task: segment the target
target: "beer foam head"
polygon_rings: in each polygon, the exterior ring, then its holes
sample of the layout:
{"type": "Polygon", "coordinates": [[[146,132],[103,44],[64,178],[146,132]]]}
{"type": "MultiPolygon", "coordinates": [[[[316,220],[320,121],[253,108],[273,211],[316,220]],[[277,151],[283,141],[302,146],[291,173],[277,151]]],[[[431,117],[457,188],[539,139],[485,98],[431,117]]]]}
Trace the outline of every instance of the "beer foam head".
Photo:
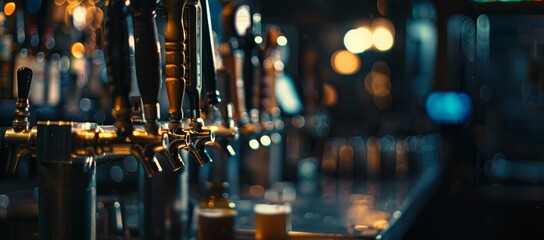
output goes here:
{"type": "Polygon", "coordinates": [[[197,210],[198,215],[200,216],[209,217],[213,218],[213,217],[217,218],[222,217],[229,217],[236,216],[237,214],[236,210],[232,209],[215,209],[205,208],[201,208],[197,210]]]}
{"type": "Polygon", "coordinates": [[[288,204],[256,204],[254,207],[254,211],[255,213],[264,214],[287,214],[291,213],[291,206],[288,204]]]}

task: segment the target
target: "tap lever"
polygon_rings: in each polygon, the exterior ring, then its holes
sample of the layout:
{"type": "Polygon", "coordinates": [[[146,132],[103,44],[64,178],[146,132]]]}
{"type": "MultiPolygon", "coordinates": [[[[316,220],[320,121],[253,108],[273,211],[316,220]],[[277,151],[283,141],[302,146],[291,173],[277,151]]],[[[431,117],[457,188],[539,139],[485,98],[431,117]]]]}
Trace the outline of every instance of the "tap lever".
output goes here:
{"type": "Polygon", "coordinates": [[[120,137],[128,136],[132,131],[132,125],[130,121],[130,107],[129,94],[131,90],[131,65],[128,28],[125,1],[107,1],[107,11],[105,21],[105,46],[108,80],[112,97],[112,114],[115,120],[114,124],[120,137]]]}
{"type": "Polygon", "coordinates": [[[184,29],[188,34],[187,38],[185,40],[186,45],[188,46],[186,58],[187,73],[186,86],[185,92],[188,96],[190,109],[189,116],[191,119],[200,118],[201,109],[200,108],[200,96],[202,87],[201,68],[202,45],[201,30],[202,32],[201,6],[199,0],[189,0],[184,9],[183,20],[185,22],[184,29]]]}
{"type": "Polygon", "coordinates": [[[220,93],[217,86],[217,70],[216,65],[215,46],[212,33],[213,34],[210,17],[210,12],[208,4],[208,0],[201,0],[202,16],[202,55],[203,53],[202,62],[202,70],[203,78],[205,81],[207,92],[208,104],[212,105],[216,105],[221,103],[221,98],[220,93]]]}
{"type": "Polygon", "coordinates": [[[18,132],[29,129],[29,124],[28,117],[30,116],[29,107],[29,101],[28,99],[33,73],[31,69],[26,67],[22,67],[17,70],[17,77],[18,97],[16,101],[15,116],[12,122],[12,126],[15,131],[18,132]]]}
{"type": "Polygon", "coordinates": [[[133,14],[133,19],[135,46],[135,61],[137,81],[143,104],[143,110],[145,126],[145,130],[153,134],[157,134],[159,129],[158,120],[158,94],[162,79],[160,70],[161,66],[160,55],[160,51],[158,45],[158,36],[155,21],[155,14],[156,2],[147,0],[138,0],[132,2],[134,10],[133,14]]]}
{"type": "Polygon", "coordinates": [[[167,24],[165,34],[165,58],[166,64],[165,73],[166,77],[165,84],[167,89],[167,93],[169,101],[169,129],[178,133],[181,132],[181,120],[183,116],[182,108],[185,89],[185,66],[184,62],[185,58],[185,36],[184,25],[182,19],[183,10],[187,0],[182,1],[176,0],[164,0],[163,2],[167,15],[167,24]]]}
{"type": "Polygon", "coordinates": [[[33,73],[33,72],[30,68],[24,67],[22,67],[17,70],[17,76],[18,94],[18,98],[23,99],[28,99],[31,84],[33,73]]]}

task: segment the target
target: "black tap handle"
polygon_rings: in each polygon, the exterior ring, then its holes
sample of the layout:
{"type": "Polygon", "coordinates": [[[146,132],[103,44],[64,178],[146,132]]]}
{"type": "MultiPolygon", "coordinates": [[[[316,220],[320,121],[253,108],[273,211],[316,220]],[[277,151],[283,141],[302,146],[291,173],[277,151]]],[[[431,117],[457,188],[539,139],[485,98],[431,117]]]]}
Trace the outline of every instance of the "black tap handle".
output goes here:
{"type": "Polygon", "coordinates": [[[202,57],[202,68],[203,78],[205,82],[207,92],[208,104],[212,105],[216,105],[221,102],[221,98],[220,93],[217,86],[217,70],[216,65],[215,46],[212,34],[213,33],[212,28],[210,17],[210,12],[208,4],[208,0],[201,0],[202,14],[202,57]]]}
{"type": "Polygon", "coordinates": [[[246,108],[250,111],[259,108],[253,100],[256,96],[254,89],[257,83],[257,79],[255,77],[255,72],[259,67],[255,66],[254,57],[258,51],[257,46],[254,40],[254,35],[252,30],[249,27],[244,37],[242,48],[244,51],[243,67],[242,74],[244,81],[244,88],[245,102],[246,108]]]}
{"type": "Polygon", "coordinates": [[[133,15],[133,19],[135,46],[135,57],[136,73],[138,85],[143,104],[143,108],[146,130],[156,134],[158,129],[158,94],[162,78],[160,69],[161,67],[160,54],[158,46],[158,36],[155,21],[155,15],[154,11],[156,7],[156,2],[152,0],[141,0],[133,2],[136,9],[133,15]]]}
{"type": "Polygon", "coordinates": [[[129,44],[129,37],[125,1],[107,1],[105,24],[105,48],[108,78],[109,87],[112,95],[112,114],[115,120],[114,124],[121,137],[126,134],[132,132],[132,126],[130,122],[130,105],[129,94],[131,90],[131,64],[129,44]]]}
{"type": "Polygon", "coordinates": [[[188,48],[186,58],[187,71],[186,86],[185,90],[189,100],[190,114],[190,118],[194,119],[200,117],[200,96],[202,87],[201,70],[202,43],[202,39],[200,35],[202,31],[201,6],[199,0],[189,0],[185,7],[183,18],[186,24],[184,27],[188,35],[185,41],[188,48]]]}
{"type": "Polygon", "coordinates": [[[169,112],[170,124],[169,128],[178,130],[181,129],[181,125],[180,121],[183,117],[182,105],[185,89],[185,46],[184,41],[186,37],[184,29],[184,25],[182,20],[183,10],[187,0],[180,1],[178,0],[164,0],[163,2],[167,15],[167,24],[165,34],[165,58],[166,64],[165,73],[166,77],[165,84],[169,101],[169,112]]]}
{"type": "Polygon", "coordinates": [[[33,73],[31,69],[26,67],[20,67],[17,71],[17,78],[18,94],[18,98],[24,99],[28,99],[31,84],[33,73]]]}
{"type": "Polygon", "coordinates": [[[29,124],[28,117],[30,116],[29,107],[29,94],[32,78],[33,73],[31,69],[26,67],[22,67],[17,70],[17,76],[18,98],[16,101],[15,114],[12,124],[14,131],[18,132],[29,129],[29,124]]]}

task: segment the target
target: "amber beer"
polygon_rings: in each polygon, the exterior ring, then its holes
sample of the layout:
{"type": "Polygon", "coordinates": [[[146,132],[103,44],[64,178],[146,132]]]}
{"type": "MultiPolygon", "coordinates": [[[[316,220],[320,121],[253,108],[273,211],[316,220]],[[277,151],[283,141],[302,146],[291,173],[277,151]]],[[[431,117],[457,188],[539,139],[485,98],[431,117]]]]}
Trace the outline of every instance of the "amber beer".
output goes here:
{"type": "Polygon", "coordinates": [[[235,220],[236,216],[236,210],[232,209],[210,208],[203,208],[198,210],[198,233],[197,235],[199,240],[215,240],[217,239],[230,240],[234,239],[235,220]]]}
{"type": "Polygon", "coordinates": [[[291,224],[290,220],[291,208],[289,204],[256,204],[254,208],[256,219],[256,223],[255,240],[284,240],[289,239],[288,233],[291,229],[291,224]]]}
{"type": "Polygon", "coordinates": [[[215,240],[219,239],[224,240],[230,240],[234,239],[235,227],[235,220],[237,213],[234,202],[229,199],[225,189],[226,183],[211,182],[207,182],[207,197],[203,199],[199,202],[199,206],[197,210],[198,222],[197,240],[215,240]]]}

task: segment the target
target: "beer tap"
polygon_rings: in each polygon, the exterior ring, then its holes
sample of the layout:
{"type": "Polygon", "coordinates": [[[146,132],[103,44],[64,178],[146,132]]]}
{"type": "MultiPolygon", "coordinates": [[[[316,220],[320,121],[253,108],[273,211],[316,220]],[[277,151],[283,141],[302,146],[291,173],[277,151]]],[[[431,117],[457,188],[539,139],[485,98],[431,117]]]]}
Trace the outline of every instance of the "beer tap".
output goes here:
{"type": "MultiPolygon", "coordinates": [[[[121,154],[132,155],[139,160],[147,176],[152,176],[154,173],[164,171],[154,154],[165,151],[162,140],[163,136],[158,134],[157,111],[157,104],[158,87],[160,83],[160,72],[148,69],[149,74],[142,74],[141,79],[138,80],[144,104],[143,110],[145,117],[145,128],[134,126],[130,120],[131,115],[129,95],[131,87],[131,66],[129,38],[127,19],[128,9],[123,1],[110,1],[107,7],[107,14],[105,22],[105,44],[108,79],[112,96],[112,113],[115,122],[112,129],[108,126],[102,126],[98,132],[97,141],[97,154],[121,154]]],[[[153,31],[153,17],[150,10],[141,10],[135,14],[135,33],[138,43],[140,57],[135,56],[140,64],[146,64],[145,58],[155,60],[153,54],[159,54],[153,50],[153,35],[147,31],[153,31]],[[146,33],[152,39],[146,39],[146,33]]],[[[175,160],[170,160],[173,170],[177,170],[182,163],[175,164],[175,160]]],[[[148,7],[142,1],[141,9],[148,7]]]]}
{"type": "MultiPolygon", "coordinates": [[[[201,0],[202,16],[202,31],[200,35],[202,40],[202,79],[205,85],[207,99],[208,111],[206,115],[206,125],[202,128],[213,130],[216,138],[214,143],[208,143],[207,146],[211,146],[216,149],[208,149],[214,160],[214,164],[208,168],[201,170],[199,179],[213,182],[213,184],[223,184],[223,182],[228,182],[230,186],[230,193],[237,196],[238,174],[237,170],[239,161],[236,155],[238,143],[238,129],[234,123],[233,118],[233,107],[232,102],[227,98],[224,103],[219,88],[218,70],[217,66],[221,66],[221,61],[216,57],[215,38],[214,40],[210,16],[210,12],[208,0],[201,0]],[[224,107],[224,113],[219,109],[224,107]]],[[[205,185],[203,181],[199,184],[205,185]]]]}
{"type": "Polygon", "coordinates": [[[232,78],[227,78],[229,85],[230,91],[228,95],[232,97],[232,101],[235,107],[234,110],[234,116],[239,125],[245,129],[249,122],[249,117],[246,108],[245,94],[243,74],[243,65],[244,51],[240,49],[241,42],[251,24],[250,16],[251,16],[249,5],[235,1],[225,6],[222,12],[222,24],[224,36],[228,42],[228,48],[231,50],[227,53],[223,53],[225,66],[230,72],[232,78]]]}
{"type": "Polygon", "coordinates": [[[212,126],[207,126],[215,131],[216,138],[221,138],[222,142],[221,147],[226,148],[226,152],[232,155],[236,154],[232,148],[228,149],[228,142],[237,139],[238,135],[238,130],[233,121],[233,109],[232,102],[228,101],[225,104],[225,119],[223,119],[221,112],[218,107],[222,102],[220,92],[218,89],[218,77],[216,63],[215,45],[212,33],[213,33],[211,24],[208,0],[202,0],[202,20],[203,30],[201,35],[202,37],[202,76],[206,86],[207,96],[207,100],[210,110],[209,117],[210,115],[215,119],[210,119],[212,123],[212,126]]]}
{"type": "Polygon", "coordinates": [[[30,106],[28,98],[32,79],[32,70],[26,67],[22,67],[17,70],[17,74],[18,97],[16,101],[15,116],[12,122],[12,128],[6,130],[4,137],[5,144],[9,152],[6,169],[9,172],[15,172],[17,168],[20,159],[24,155],[33,151],[31,147],[36,137],[36,128],[30,129],[28,117],[30,116],[29,107],[30,106]]]}
{"type": "Polygon", "coordinates": [[[235,106],[235,116],[239,125],[240,132],[248,135],[250,139],[255,139],[255,134],[260,132],[259,119],[253,96],[256,94],[254,90],[255,86],[255,69],[252,62],[253,56],[253,51],[256,47],[253,31],[252,9],[248,2],[242,1],[234,1],[225,6],[223,10],[222,18],[224,34],[228,41],[231,52],[225,56],[225,64],[231,71],[233,78],[230,84],[232,99],[235,106]]]}
{"type": "Polygon", "coordinates": [[[174,0],[164,0],[163,2],[167,15],[167,24],[165,34],[165,55],[166,65],[165,72],[166,78],[165,82],[169,103],[169,131],[174,134],[180,134],[182,131],[182,126],[181,121],[183,118],[183,114],[182,109],[186,83],[185,76],[186,72],[185,61],[185,51],[186,47],[184,42],[186,37],[184,23],[182,20],[183,12],[187,0],[182,1],[174,0]]]}
{"type": "MultiPolygon", "coordinates": [[[[18,70],[19,94],[13,127],[5,131],[3,142],[7,145],[10,151],[8,170],[15,170],[20,157],[28,152],[35,153],[39,167],[40,187],[39,195],[40,215],[40,239],[94,239],[96,193],[95,189],[96,159],[108,155],[132,155],[138,159],[148,177],[164,170],[156,155],[165,155],[171,171],[175,171],[183,167],[183,162],[179,156],[179,150],[184,149],[194,156],[200,164],[205,164],[208,160],[203,146],[214,140],[214,130],[203,129],[202,119],[197,115],[198,105],[193,109],[191,129],[183,129],[181,125],[181,97],[175,95],[175,91],[183,90],[179,81],[182,75],[174,75],[175,80],[173,85],[180,87],[174,90],[171,112],[169,130],[161,129],[157,120],[157,93],[160,82],[160,70],[151,70],[148,74],[137,71],[139,88],[143,99],[144,126],[131,123],[131,108],[129,98],[131,86],[131,61],[127,18],[132,6],[135,23],[136,54],[135,59],[140,71],[148,68],[143,65],[152,64],[158,69],[159,62],[153,15],[154,4],[136,0],[131,7],[126,1],[114,1],[106,1],[105,38],[105,46],[109,85],[112,96],[112,114],[115,121],[113,126],[98,126],[92,123],[78,123],[62,121],[42,121],[30,130],[28,122],[28,94],[32,73],[27,67],[18,70]]],[[[183,65],[180,57],[178,63],[173,72],[178,74],[183,65]]],[[[167,67],[167,77],[173,77],[169,72],[167,67]]],[[[199,15],[193,12],[194,20],[199,15]]],[[[174,54],[183,56],[182,51],[174,54]]],[[[177,42],[181,44],[183,40],[178,38],[177,42]]]]}
{"type": "Polygon", "coordinates": [[[185,29],[188,35],[185,41],[188,47],[186,57],[186,64],[187,68],[186,75],[186,85],[185,92],[189,101],[189,131],[190,139],[189,152],[194,156],[196,161],[201,165],[203,165],[211,160],[205,148],[206,144],[212,144],[215,140],[215,132],[209,128],[205,128],[205,124],[201,116],[200,101],[202,86],[202,70],[201,66],[202,58],[202,8],[199,0],[189,0],[184,9],[183,20],[186,24],[185,29]]]}
{"type": "MultiPolygon", "coordinates": [[[[160,50],[158,43],[158,35],[155,20],[155,16],[156,2],[147,0],[132,1],[131,7],[133,19],[135,46],[135,65],[137,80],[143,105],[142,109],[144,117],[145,131],[149,134],[157,136],[163,134],[164,139],[168,139],[167,130],[159,130],[158,115],[158,94],[162,79],[161,72],[160,50]]],[[[166,160],[168,167],[173,171],[177,171],[186,165],[181,157],[178,149],[171,149],[174,151],[162,151],[157,155],[166,160]]],[[[171,133],[176,133],[177,138],[186,139],[186,135],[174,131],[171,133]]]]}
{"type": "MultiPolygon", "coordinates": [[[[164,0],[163,3],[166,10],[167,18],[167,24],[165,34],[165,54],[166,65],[165,72],[166,78],[165,82],[169,103],[169,122],[168,127],[169,134],[166,141],[169,146],[169,152],[180,158],[179,152],[183,150],[191,151],[189,132],[184,130],[181,121],[184,118],[182,109],[186,88],[186,72],[187,68],[186,61],[186,46],[185,42],[186,36],[186,24],[183,20],[184,11],[187,0],[182,1],[174,0],[164,0]]],[[[195,159],[200,159],[197,153],[195,159]]],[[[190,154],[194,154],[193,150],[190,154]]]]}
{"type": "Polygon", "coordinates": [[[142,0],[138,1],[133,1],[133,18],[135,46],[135,66],[138,84],[143,104],[143,109],[145,128],[147,132],[154,134],[158,134],[159,125],[158,122],[158,94],[162,79],[161,72],[160,50],[158,46],[158,37],[155,19],[155,13],[156,5],[155,1],[142,0]]]}

